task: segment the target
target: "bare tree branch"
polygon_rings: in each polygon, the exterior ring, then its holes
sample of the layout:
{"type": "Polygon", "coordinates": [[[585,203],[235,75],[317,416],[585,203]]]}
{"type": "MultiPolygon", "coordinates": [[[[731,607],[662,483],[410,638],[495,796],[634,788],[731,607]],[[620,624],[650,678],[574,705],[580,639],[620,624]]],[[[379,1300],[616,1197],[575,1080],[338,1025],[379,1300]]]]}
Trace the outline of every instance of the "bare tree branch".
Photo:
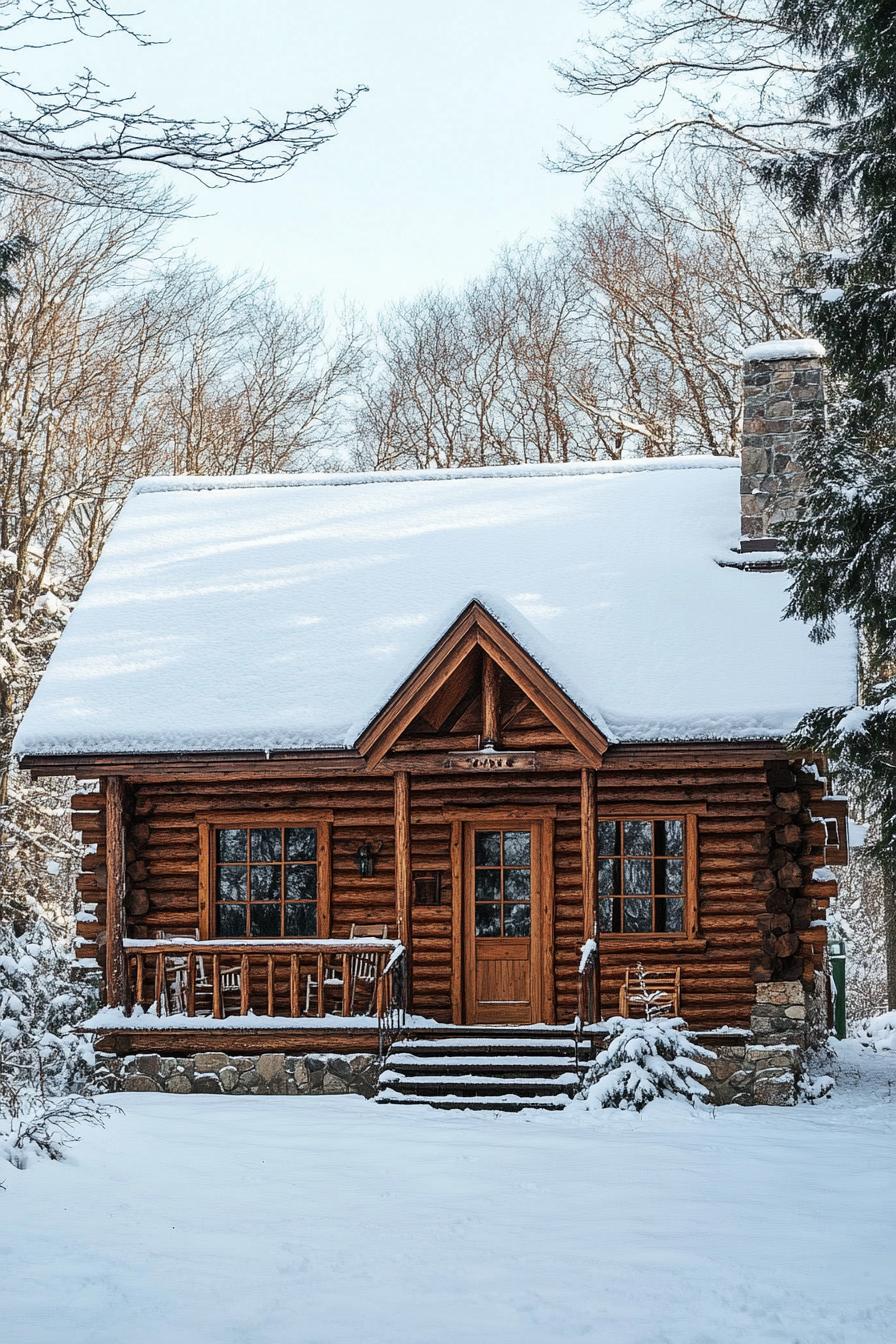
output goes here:
{"type": "Polygon", "coordinates": [[[256,110],[242,117],[188,118],[170,117],[153,106],[138,104],[135,95],[114,93],[89,68],[76,73],[66,82],[45,87],[24,71],[2,62],[2,53],[20,56],[80,39],[100,40],[115,35],[149,46],[154,40],[133,25],[143,11],[128,10],[108,0],[0,0],[0,88],[6,95],[0,115],[0,186],[9,193],[19,192],[21,179],[15,169],[28,166],[27,191],[51,199],[141,208],[146,201],[132,191],[133,176],[120,176],[120,169],[168,170],[173,176],[189,177],[208,186],[263,181],[284,175],[305,154],[316,151],[332,139],[343,116],[353,107],[365,87],[335,91],[330,105],[318,104],[273,115],[256,110]]]}
{"type": "Polygon", "coordinates": [[[774,157],[804,138],[821,123],[793,117],[794,92],[815,73],[776,16],[776,0],[734,0],[728,5],[712,0],[589,0],[585,7],[600,26],[580,43],[580,57],[556,67],[567,92],[605,102],[622,100],[635,127],[612,142],[595,146],[586,135],[568,129],[562,150],[551,165],[558,170],[583,173],[592,180],[622,158],[635,155],[658,167],[663,166],[671,149],[685,145],[692,149],[726,148],[741,156],[745,150],[774,157]]]}

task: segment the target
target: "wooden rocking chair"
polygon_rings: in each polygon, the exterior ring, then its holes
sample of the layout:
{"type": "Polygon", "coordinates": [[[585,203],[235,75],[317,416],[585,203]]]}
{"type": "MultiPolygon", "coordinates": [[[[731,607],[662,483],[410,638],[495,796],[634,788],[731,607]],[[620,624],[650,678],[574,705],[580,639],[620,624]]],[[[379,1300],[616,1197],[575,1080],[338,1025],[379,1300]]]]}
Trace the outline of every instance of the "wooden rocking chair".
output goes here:
{"type": "MultiPolygon", "coordinates": [[[[163,1003],[159,1005],[159,1012],[166,1015],[172,1013],[187,1015],[189,1006],[188,980],[189,972],[189,957],[187,949],[184,955],[166,958],[166,973],[163,988],[163,1003]]],[[[197,953],[194,960],[194,1016],[212,1016],[214,999],[214,987],[203,956],[197,953]]],[[[239,1011],[242,995],[242,974],[239,966],[228,966],[219,968],[219,980],[222,1008],[225,1017],[239,1011]]],[[[155,934],[157,940],[164,940],[173,936],[166,932],[160,931],[155,934]]],[[[193,936],[198,941],[200,931],[196,929],[193,936]]]]}
{"type": "MultiPolygon", "coordinates": [[[[376,952],[363,950],[351,955],[349,962],[350,1013],[354,1015],[358,1001],[363,1005],[359,1012],[371,1013],[375,996],[378,967],[376,952]]],[[[326,1012],[326,997],[329,992],[342,1004],[344,987],[343,962],[341,956],[338,961],[324,966],[323,981],[325,1008],[326,1012]]],[[[388,937],[388,925],[365,925],[352,923],[349,938],[373,938],[384,939],[388,937]]],[[[312,1004],[317,1002],[318,981],[316,976],[309,974],[306,980],[305,1013],[310,1013],[312,1004]]]]}
{"type": "Polygon", "coordinates": [[[619,994],[619,1013],[621,1017],[646,1016],[648,1001],[653,1016],[680,1016],[680,966],[643,971],[643,979],[649,999],[645,999],[637,967],[626,967],[625,978],[619,994]],[[641,1010],[637,1015],[635,1009],[641,1010]]]}

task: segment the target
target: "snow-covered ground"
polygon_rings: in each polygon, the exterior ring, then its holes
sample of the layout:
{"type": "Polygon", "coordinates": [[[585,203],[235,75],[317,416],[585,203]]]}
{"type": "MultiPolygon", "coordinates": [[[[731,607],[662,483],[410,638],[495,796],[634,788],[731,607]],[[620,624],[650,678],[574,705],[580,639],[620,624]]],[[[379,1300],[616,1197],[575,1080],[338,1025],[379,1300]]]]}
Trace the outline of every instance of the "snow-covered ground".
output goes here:
{"type": "Polygon", "coordinates": [[[696,1113],[673,1103],[657,1103],[642,1114],[488,1115],[375,1106],[353,1097],[294,1099],[127,1095],[103,1131],[88,1131],[67,1161],[4,1169],[0,1206],[0,1336],[10,1344],[275,1344],[497,1341],[625,1340],[627,1344],[879,1344],[896,1339],[896,1056],[849,1045],[842,1051],[840,1083],[834,1097],[813,1106],[696,1113]]]}

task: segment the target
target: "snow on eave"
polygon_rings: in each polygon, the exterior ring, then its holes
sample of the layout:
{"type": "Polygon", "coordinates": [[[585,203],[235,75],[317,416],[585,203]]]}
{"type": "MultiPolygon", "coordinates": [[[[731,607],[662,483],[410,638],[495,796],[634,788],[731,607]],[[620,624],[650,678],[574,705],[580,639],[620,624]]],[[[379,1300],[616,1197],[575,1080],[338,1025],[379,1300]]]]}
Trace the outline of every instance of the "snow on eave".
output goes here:
{"type": "Polygon", "coordinates": [[[825,358],[826,349],[816,339],[806,338],[807,339],[774,340],[752,344],[743,350],[743,362],[766,362],[784,359],[813,358],[825,358]]]}
{"type": "Polygon", "coordinates": [[[504,479],[541,477],[606,475],[673,470],[725,470],[740,466],[737,458],[706,455],[691,455],[665,458],[638,458],[588,462],[560,463],[533,463],[520,465],[364,472],[322,472],[254,474],[217,476],[187,475],[142,477],[136,481],[129,492],[133,496],[158,493],[227,490],[297,488],[301,487],[409,484],[476,479],[504,479]]]}

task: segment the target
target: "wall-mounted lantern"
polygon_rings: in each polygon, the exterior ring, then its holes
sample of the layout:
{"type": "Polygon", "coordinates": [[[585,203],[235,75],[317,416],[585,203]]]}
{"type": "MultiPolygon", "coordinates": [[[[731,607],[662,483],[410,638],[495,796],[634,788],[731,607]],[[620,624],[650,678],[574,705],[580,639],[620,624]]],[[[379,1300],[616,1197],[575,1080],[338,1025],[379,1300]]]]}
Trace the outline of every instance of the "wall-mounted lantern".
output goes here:
{"type": "Polygon", "coordinates": [[[374,846],[365,840],[359,847],[356,853],[358,872],[361,877],[370,877],[374,875],[375,858],[382,846],[381,844],[374,846]]]}

